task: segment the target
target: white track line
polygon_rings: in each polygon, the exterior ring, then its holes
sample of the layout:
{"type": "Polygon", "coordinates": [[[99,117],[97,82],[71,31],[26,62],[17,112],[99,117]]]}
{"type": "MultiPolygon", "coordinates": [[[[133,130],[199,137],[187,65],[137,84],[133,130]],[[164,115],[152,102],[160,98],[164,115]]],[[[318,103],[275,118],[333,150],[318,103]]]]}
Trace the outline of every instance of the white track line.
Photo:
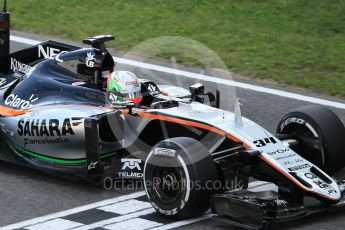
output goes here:
{"type": "MultiPolygon", "coordinates": [[[[0,230],[11,230],[15,229],[26,228],[29,226],[34,226],[42,224],[53,221],[54,223],[54,219],[63,219],[63,217],[73,214],[79,213],[88,210],[96,208],[102,210],[102,207],[108,206],[110,207],[114,204],[122,202],[130,202],[131,200],[145,195],[145,192],[141,191],[130,194],[94,203],[78,207],[63,211],[32,219],[2,227],[0,227],[0,230]]],[[[84,230],[91,229],[131,219],[155,212],[153,208],[144,206],[146,209],[127,214],[121,216],[103,220],[92,224],[79,227],[75,228],[75,230],[84,230]]],[[[196,218],[180,221],[155,228],[157,230],[165,230],[175,228],[208,219],[212,217],[212,213],[207,213],[206,215],[196,218]]],[[[254,181],[249,184],[249,188],[256,189],[269,189],[270,183],[263,181],[254,181]]],[[[117,209],[116,213],[119,211],[117,209]]]]}
{"type": "Polygon", "coordinates": [[[20,43],[29,45],[33,46],[38,44],[42,42],[41,41],[30,39],[22,37],[15,36],[11,35],[10,37],[10,41],[11,39],[12,41],[20,43]]]}
{"type": "Polygon", "coordinates": [[[0,228],[0,230],[7,230],[18,229],[23,227],[32,225],[48,221],[53,219],[62,217],[81,212],[87,210],[99,207],[108,205],[114,203],[126,200],[137,198],[146,194],[142,191],[126,195],[115,198],[105,200],[95,203],[63,211],[36,218],[18,223],[13,224],[3,227],[0,228]]]}
{"type": "MultiPolygon", "coordinates": [[[[343,103],[322,99],[284,91],[245,83],[219,78],[212,76],[195,73],[190,72],[152,64],[116,57],[114,57],[115,62],[119,63],[138,67],[157,71],[186,77],[186,78],[197,79],[224,85],[232,86],[250,90],[279,96],[298,100],[322,105],[329,106],[341,109],[345,109],[345,104],[343,103]]],[[[36,45],[42,42],[40,41],[11,35],[10,39],[15,42],[30,45],[36,45]]]]}
{"type": "Polygon", "coordinates": [[[112,218],[110,219],[106,219],[102,221],[97,222],[92,224],[80,227],[73,229],[74,230],[87,230],[104,227],[104,226],[129,220],[134,219],[143,215],[154,213],[156,211],[152,208],[150,208],[140,211],[136,212],[121,216],[112,218]]]}
{"type": "Polygon", "coordinates": [[[194,223],[200,222],[212,218],[212,214],[210,213],[203,216],[191,219],[188,219],[181,221],[169,224],[164,225],[159,227],[153,228],[150,230],[165,230],[174,229],[183,226],[188,225],[194,223]]]}

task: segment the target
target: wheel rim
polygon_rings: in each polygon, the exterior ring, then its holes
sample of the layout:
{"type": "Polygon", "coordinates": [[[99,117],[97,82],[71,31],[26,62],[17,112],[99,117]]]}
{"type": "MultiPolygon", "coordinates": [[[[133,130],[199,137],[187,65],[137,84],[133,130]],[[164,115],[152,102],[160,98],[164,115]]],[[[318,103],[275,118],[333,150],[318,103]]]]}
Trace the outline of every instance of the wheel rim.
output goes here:
{"type": "Polygon", "coordinates": [[[305,126],[299,125],[295,125],[297,126],[292,126],[285,128],[287,129],[282,132],[285,133],[290,133],[294,135],[299,143],[298,145],[290,147],[295,151],[304,158],[322,168],[325,164],[325,156],[323,146],[322,139],[319,135],[317,136],[310,130],[305,126]]]}
{"type": "Polygon", "coordinates": [[[184,194],[185,182],[186,182],[185,178],[185,174],[182,167],[156,167],[153,172],[153,179],[154,177],[152,188],[153,194],[157,198],[164,203],[171,203],[175,202],[180,199],[180,197],[184,194]]]}

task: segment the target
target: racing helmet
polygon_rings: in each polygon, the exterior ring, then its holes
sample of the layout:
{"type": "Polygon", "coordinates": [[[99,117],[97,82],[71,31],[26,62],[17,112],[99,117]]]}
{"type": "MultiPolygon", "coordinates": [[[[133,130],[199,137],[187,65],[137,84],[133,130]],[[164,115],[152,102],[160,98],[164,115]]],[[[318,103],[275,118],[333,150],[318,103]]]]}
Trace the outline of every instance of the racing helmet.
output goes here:
{"type": "Polygon", "coordinates": [[[111,100],[120,101],[131,101],[136,105],[137,105],[141,102],[142,98],[141,89],[141,84],[138,79],[136,75],[134,73],[127,71],[116,71],[111,73],[110,73],[107,78],[107,90],[110,94],[110,98],[111,100]]]}

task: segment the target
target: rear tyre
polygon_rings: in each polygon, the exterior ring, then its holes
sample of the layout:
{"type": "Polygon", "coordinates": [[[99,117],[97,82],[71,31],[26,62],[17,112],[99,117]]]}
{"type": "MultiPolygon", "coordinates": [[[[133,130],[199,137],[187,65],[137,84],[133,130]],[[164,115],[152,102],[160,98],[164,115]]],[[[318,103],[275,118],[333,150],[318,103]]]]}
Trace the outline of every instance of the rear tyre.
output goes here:
{"type": "Polygon", "coordinates": [[[345,166],[345,154],[343,148],[343,144],[345,140],[345,129],[343,124],[337,116],[332,111],[325,107],[321,106],[312,105],[304,107],[298,109],[285,115],[279,123],[277,130],[277,134],[289,134],[298,141],[298,145],[290,147],[303,157],[319,167],[326,172],[331,175],[337,172],[345,166]]]}
{"type": "Polygon", "coordinates": [[[144,168],[144,181],[146,193],[153,207],[161,214],[175,218],[182,219],[198,216],[208,210],[210,205],[210,198],[213,192],[212,184],[217,180],[217,174],[216,167],[206,148],[198,141],[194,139],[185,137],[179,137],[166,140],[159,143],[153,148],[146,161],[144,168]]]}

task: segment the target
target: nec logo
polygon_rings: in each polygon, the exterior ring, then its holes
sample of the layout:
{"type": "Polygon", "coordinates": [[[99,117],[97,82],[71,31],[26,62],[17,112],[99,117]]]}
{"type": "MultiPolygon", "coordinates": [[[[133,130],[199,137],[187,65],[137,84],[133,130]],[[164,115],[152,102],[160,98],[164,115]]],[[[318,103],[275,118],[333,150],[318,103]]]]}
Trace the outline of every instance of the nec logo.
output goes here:
{"type": "Polygon", "coordinates": [[[41,58],[43,57],[44,59],[48,59],[53,57],[59,54],[60,52],[61,54],[61,50],[54,48],[50,47],[46,47],[46,49],[44,46],[40,45],[38,45],[38,57],[41,58]]]}
{"type": "Polygon", "coordinates": [[[126,168],[132,169],[132,170],[136,168],[136,169],[141,170],[141,168],[139,164],[142,162],[140,159],[133,159],[129,158],[125,159],[125,158],[120,160],[122,161],[120,162],[124,163],[122,169],[123,170],[128,169],[126,168]]]}

